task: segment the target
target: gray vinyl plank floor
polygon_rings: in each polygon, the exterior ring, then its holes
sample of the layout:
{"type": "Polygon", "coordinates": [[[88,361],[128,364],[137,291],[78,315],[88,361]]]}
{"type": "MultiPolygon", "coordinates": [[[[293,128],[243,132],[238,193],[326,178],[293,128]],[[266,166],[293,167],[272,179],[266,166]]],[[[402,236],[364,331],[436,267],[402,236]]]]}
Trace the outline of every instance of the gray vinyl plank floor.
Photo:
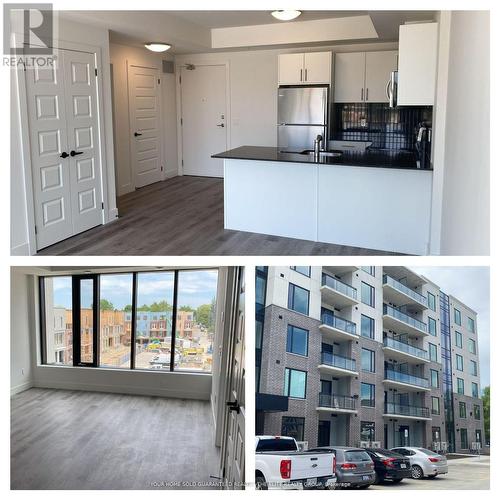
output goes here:
{"type": "Polygon", "coordinates": [[[206,488],[206,484],[214,481],[210,476],[217,476],[219,459],[214,442],[212,416],[209,402],[156,397],[33,388],[11,397],[11,489],[35,490],[90,489],[151,489],[182,488],[186,482],[190,488],[206,488]]]}
{"type": "Polygon", "coordinates": [[[97,227],[41,250],[37,255],[322,255],[326,256],[349,255],[394,255],[386,252],[247,232],[224,230],[223,180],[214,178],[179,176],[141,188],[118,199],[119,218],[111,223],[97,227]]]}

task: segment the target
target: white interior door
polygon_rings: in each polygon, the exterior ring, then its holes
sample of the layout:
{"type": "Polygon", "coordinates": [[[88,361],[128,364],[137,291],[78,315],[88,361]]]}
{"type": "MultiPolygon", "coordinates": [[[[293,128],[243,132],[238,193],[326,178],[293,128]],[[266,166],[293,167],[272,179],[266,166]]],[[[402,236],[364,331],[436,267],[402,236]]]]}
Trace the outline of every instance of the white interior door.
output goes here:
{"type": "Polygon", "coordinates": [[[160,98],[158,69],[147,68],[130,65],[128,69],[129,95],[129,109],[131,124],[131,158],[135,184],[136,188],[144,186],[162,180],[160,128],[160,98]]]}
{"type": "Polygon", "coordinates": [[[73,228],[73,235],[85,231],[102,223],[101,163],[100,159],[97,111],[97,99],[94,54],[72,51],[62,51],[64,63],[65,97],[68,139],[70,182],[73,228]]]}
{"type": "Polygon", "coordinates": [[[181,67],[181,99],[183,174],[200,176],[223,177],[223,160],[211,158],[212,154],[224,152],[227,148],[226,77],[226,67],[222,65],[214,65],[212,66],[196,66],[193,71],[181,67]]]}
{"type": "Polygon", "coordinates": [[[26,95],[29,126],[37,248],[43,248],[102,223],[102,210],[101,171],[98,131],[97,101],[94,54],[54,49],[56,57],[53,67],[33,67],[26,70],[26,95]]]}

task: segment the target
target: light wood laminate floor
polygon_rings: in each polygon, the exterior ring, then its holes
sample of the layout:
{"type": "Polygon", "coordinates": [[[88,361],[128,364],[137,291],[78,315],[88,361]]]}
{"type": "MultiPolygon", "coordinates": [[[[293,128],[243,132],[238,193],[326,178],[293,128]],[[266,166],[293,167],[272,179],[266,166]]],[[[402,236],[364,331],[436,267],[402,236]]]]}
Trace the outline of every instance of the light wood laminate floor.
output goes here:
{"type": "Polygon", "coordinates": [[[165,489],[165,482],[211,482],[210,475],[218,476],[218,453],[214,443],[211,411],[209,402],[141,396],[75,391],[33,388],[14,396],[11,401],[11,489],[165,489]]]}
{"type": "Polygon", "coordinates": [[[333,255],[387,255],[391,253],[352,247],[224,229],[223,179],[180,176],[147,186],[119,198],[118,205],[120,217],[111,223],[95,228],[41,250],[38,255],[333,255]]]}

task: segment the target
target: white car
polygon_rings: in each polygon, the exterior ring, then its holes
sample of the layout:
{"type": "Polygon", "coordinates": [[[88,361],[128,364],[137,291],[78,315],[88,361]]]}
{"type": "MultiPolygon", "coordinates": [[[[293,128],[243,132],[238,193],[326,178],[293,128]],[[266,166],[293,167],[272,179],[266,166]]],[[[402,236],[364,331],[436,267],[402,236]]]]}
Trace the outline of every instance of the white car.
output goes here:
{"type": "Polygon", "coordinates": [[[425,477],[434,478],[439,474],[444,474],[448,473],[448,466],[446,457],[424,448],[416,447],[397,447],[390,450],[405,456],[410,460],[412,477],[414,479],[421,479],[425,477]]]}

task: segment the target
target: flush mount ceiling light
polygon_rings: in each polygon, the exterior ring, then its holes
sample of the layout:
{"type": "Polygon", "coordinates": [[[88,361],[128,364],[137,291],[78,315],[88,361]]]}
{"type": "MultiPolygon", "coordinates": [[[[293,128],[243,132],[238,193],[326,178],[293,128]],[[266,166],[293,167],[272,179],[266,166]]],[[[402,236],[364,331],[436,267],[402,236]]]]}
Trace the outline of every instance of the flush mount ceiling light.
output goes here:
{"type": "Polygon", "coordinates": [[[301,15],[301,11],[297,10],[276,10],[271,13],[272,16],[279,20],[284,21],[289,21],[294,19],[301,15]]]}
{"type": "Polygon", "coordinates": [[[170,49],[171,45],[161,42],[147,42],[146,44],[145,42],[145,47],[149,50],[153,52],[164,52],[170,49]]]}

